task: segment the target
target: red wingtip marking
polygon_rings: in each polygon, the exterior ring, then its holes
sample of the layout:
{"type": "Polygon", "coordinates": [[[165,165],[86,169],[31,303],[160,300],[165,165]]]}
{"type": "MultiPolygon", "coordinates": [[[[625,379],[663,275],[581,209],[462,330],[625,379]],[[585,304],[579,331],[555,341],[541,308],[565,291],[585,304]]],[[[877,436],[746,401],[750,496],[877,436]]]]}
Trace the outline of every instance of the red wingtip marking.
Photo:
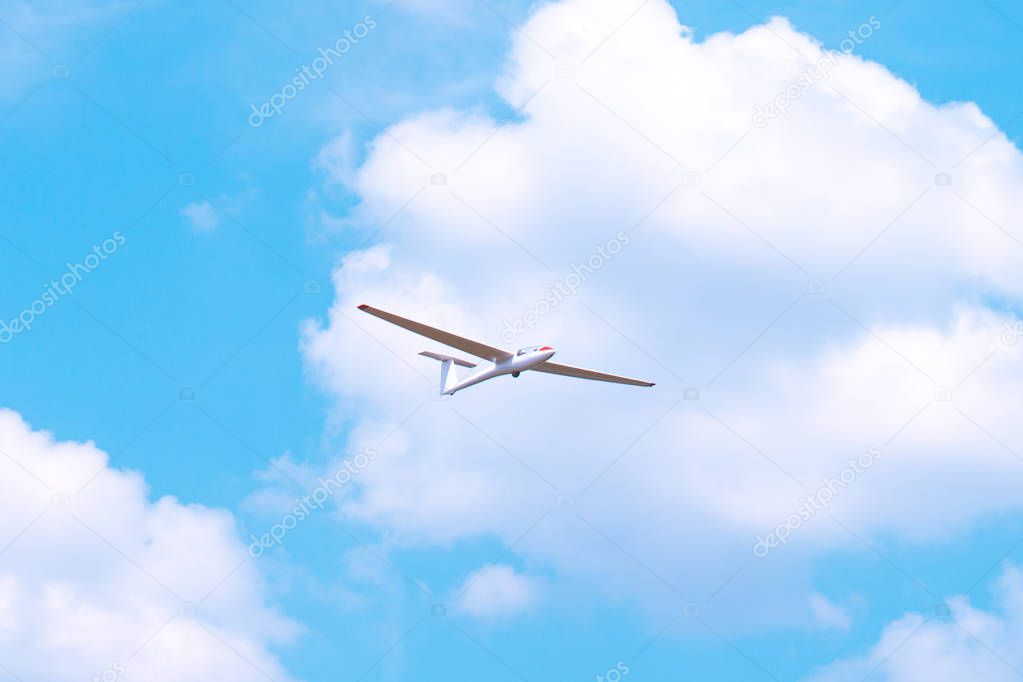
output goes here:
{"type": "Polygon", "coordinates": [[[362,304],[356,307],[361,310],[365,310],[369,308],[370,307],[366,304],[362,304]]]}

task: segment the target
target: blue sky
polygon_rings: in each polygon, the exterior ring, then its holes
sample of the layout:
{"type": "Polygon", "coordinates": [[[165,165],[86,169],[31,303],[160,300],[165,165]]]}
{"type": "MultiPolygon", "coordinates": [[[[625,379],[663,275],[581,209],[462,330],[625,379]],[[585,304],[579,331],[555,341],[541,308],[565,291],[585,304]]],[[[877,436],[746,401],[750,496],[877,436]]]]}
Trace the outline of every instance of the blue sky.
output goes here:
{"type": "MultiPolygon", "coordinates": [[[[144,476],[150,502],[164,497],[233,514],[238,543],[265,531],[286,506],[378,429],[397,428],[403,456],[416,457],[417,441],[400,430],[406,416],[450,430],[450,438],[431,435],[431,477],[448,478],[438,446],[491,459],[553,433],[556,446],[532,463],[572,458],[592,440],[569,432],[597,423],[613,450],[626,448],[687,384],[704,388],[709,412],[755,415],[799,409],[788,391],[758,403],[779,364],[813,367],[828,352],[851,347],[863,330],[804,307],[741,356],[711,393],[702,361],[671,359],[686,383],[661,376],[654,397],[578,391],[539,396],[552,411],[507,413],[535,393],[488,387],[456,396],[467,417],[453,426],[434,414],[427,387],[378,344],[392,345],[432,381],[434,368],[405,353],[400,331],[365,323],[366,335],[329,313],[365,291],[407,300],[461,307],[428,311],[480,328],[496,342],[500,327],[472,305],[494,290],[485,270],[468,266],[455,235],[437,237],[442,248],[420,252],[404,217],[385,225],[411,165],[384,129],[436,152],[474,127],[511,118],[509,131],[530,118],[508,103],[509,54],[533,55],[530,3],[449,0],[348,3],[192,2],[16,2],[1,11],[0,143],[3,147],[0,317],[10,322],[73,264],[117,233],[124,244],[0,349],[5,406],[59,441],[92,442],[122,468],[144,476]],[[249,125],[250,107],[268,100],[305,64],[368,16],[377,24],[341,59],[259,128],[249,125]],[[333,274],[345,257],[382,244],[394,249],[386,285],[333,274]],[[425,271],[452,285],[482,282],[465,300],[442,300],[425,271]],[[479,431],[493,409],[523,428],[479,431]],[[389,403],[363,384],[377,379],[401,398],[389,403]],[[334,366],[321,352],[363,356],[334,366]]],[[[557,539],[591,512],[583,503],[543,518],[544,546],[513,546],[546,505],[528,496],[473,519],[413,523],[417,511],[377,502],[413,493],[370,465],[374,478],[300,524],[281,545],[248,564],[263,583],[249,594],[295,626],[298,633],[265,646],[293,679],[561,679],[604,675],[621,662],[637,680],[681,676],[723,679],[808,679],[830,664],[866,656],[890,624],[968,591],[974,608],[996,613],[1007,606],[990,591],[1023,533],[1019,503],[948,501],[950,522],[936,529],[907,512],[904,523],[870,519],[858,541],[814,540],[771,565],[744,570],[724,538],[744,524],[734,515],[662,518],[648,525],[614,509],[642,487],[606,488],[599,531],[609,541],[584,560],[593,540],[557,539]],[[461,585],[494,561],[526,590],[522,608],[501,608],[506,594],[496,587],[498,617],[455,607],[461,585]],[[703,603],[704,616],[677,616],[688,601],[703,603]],[[820,595],[829,607],[810,615],[810,595],[820,595]],[[635,547],[676,546],[652,558],[635,547]]],[[[792,30],[836,51],[848,31],[875,15],[883,26],[855,54],[881,65],[934,106],[972,101],[1012,143],[1020,139],[1023,12],[999,2],[746,2],[672,2],[696,45],[719,32],[742,33],[778,15],[792,30]]],[[[730,345],[686,339],[674,323],[650,323],[640,344],[657,363],[604,327],[616,345],[603,356],[598,338],[579,339],[580,360],[665,375],[661,361],[677,347],[717,367],[762,332],[793,295],[757,289],[761,271],[785,286],[804,277],[776,274],[787,265],[735,259],[714,273],[691,244],[676,262],[704,294],[675,302],[665,293],[674,252],[646,250],[593,284],[592,301],[649,322],[635,293],[647,275],[668,309],[731,333],[730,345]]],[[[873,330],[928,322],[947,331],[957,308],[1016,310],[1015,266],[979,255],[957,276],[920,275],[932,257],[901,246],[893,260],[851,270],[849,288],[877,289],[844,305],[873,330]]],[[[640,217],[619,208],[593,172],[593,203],[609,203],[572,249],[541,248],[561,266],[640,217]]],[[[13,679],[74,679],[21,658],[11,641],[0,646],[0,661],[13,679]]],[[[908,126],[914,143],[966,128],[945,108],[908,126]]],[[[437,494],[501,497],[500,475],[458,478],[437,494]]],[[[509,246],[469,239],[479,262],[493,258],[493,277],[514,271],[509,246]]],[[[1011,622],[1004,640],[985,642],[995,666],[1017,666],[1011,622]]],[[[975,173],[995,173],[1010,186],[1021,163],[1012,150],[975,173]]],[[[474,179],[498,187],[516,183],[501,173],[516,166],[480,166],[474,179]]],[[[856,190],[813,173],[813,200],[856,190]]],[[[900,488],[881,485],[856,503],[885,509],[900,488]]],[[[814,148],[823,113],[792,134],[799,148],[814,148]]],[[[545,328],[567,350],[584,328],[560,322],[545,328]]],[[[0,575],[23,570],[16,543],[0,555],[0,575]]],[[[569,200],[542,220],[586,221],[569,200]]],[[[865,219],[852,241],[863,245],[886,224],[865,219]]],[[[947,493],[958,468],[933,472],[938,496],[947,493]]],[[[851,168],[885,168],[890,157],[865,153],[851,168]]],[[[570,149],[550,164],[590,171],[570,149]]],[[[998,467],[977,466],[977,478],[1015,480],[998,467]]],[[[233,679],[262,679],[261,665],[242,665],[233,679]]],[[[993,220],[1011,232],[1019,221],[1008,209],[993,220]]],[[[741,87],[723,70],[711,75],[724,90],[741,87]]],[[[125,679],[158,679],[127,662],[125,679]]],[[[964,467],[980,450],[956,441],[964,467]]],[[[52,560],[71,565],[82,559],[53,548],[52,560]]],[[[692,442],[683,424],[664,441],[692,442]]],[[[626,169],[616,192],[641,182],[626,169]]],[[[535,120],[556,120],[554,107],[533,111],[535,120]]],[[[876,675],[914,679],[883,664],[876,675]]],[[[446,213],[417,215],[442,227],[446,213]]],[[[1000,497],[982,487],[962,498],[1000,497]]],[[[732,246],[709,245],[712,262],[732,246]]],[[[999,432],[1005,452],[1022,446],[999,432]]],[[[955,271],[944,251],[933,262],[955,271]]],[[[931,485],[924,472],[912,497],[931,485]]],[[[844,441],[853,455],[868,443],[844,441]]],[[[941,161],[920,178],[949,169],[941,161]]],[[[729,204],[740,217],[755,209],[729,204]]],[[[724,162],[718,173],[742,173],[724,162]]]]}

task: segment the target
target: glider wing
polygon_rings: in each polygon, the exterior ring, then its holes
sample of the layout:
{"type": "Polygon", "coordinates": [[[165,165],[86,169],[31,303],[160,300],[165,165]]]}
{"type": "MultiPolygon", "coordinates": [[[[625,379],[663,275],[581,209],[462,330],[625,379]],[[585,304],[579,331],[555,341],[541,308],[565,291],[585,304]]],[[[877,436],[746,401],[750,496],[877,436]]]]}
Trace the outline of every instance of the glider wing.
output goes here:
{"type": "Polygon", "coordinates": [[[494,362],[512,357],[513,353],[439,329],[375,308],[365,304],[358,306],[360,310],[402,327],[430,339],[457,349],[474,356],[494,362]]]}
{"type": "Polygon", "coordinates": [[[655,385],[654,383],[592,370],[554,363],[548,361],[532,368],[531,371],[535,371],[591,380],[639,386],[650,387],[655,385]]]}

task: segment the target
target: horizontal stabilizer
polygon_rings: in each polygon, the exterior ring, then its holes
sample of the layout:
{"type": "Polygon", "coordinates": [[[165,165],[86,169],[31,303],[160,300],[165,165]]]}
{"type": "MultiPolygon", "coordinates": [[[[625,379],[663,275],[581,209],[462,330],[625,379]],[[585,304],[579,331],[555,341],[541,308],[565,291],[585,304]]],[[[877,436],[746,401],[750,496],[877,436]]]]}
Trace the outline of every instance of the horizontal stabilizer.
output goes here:
{"type": "Polygon", "coordinates": [[[448,360],[452,361],[454,364],[468,368],[476,367],[477,365],[462,359],[427,351],[423,351],[418,354],[420,355],[431,358],[442,362],[448,360]]]}

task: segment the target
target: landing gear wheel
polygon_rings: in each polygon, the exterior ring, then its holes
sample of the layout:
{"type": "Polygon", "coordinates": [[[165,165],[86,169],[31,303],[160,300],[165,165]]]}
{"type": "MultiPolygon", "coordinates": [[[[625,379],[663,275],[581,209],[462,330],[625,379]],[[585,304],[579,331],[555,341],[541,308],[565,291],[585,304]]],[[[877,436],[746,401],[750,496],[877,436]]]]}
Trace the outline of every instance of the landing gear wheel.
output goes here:
{"type": "Polygon", "coordinates": [[[520,372],[513,372],[512,374],[513,378],[517,378],[520,376],[520,372]]]}

